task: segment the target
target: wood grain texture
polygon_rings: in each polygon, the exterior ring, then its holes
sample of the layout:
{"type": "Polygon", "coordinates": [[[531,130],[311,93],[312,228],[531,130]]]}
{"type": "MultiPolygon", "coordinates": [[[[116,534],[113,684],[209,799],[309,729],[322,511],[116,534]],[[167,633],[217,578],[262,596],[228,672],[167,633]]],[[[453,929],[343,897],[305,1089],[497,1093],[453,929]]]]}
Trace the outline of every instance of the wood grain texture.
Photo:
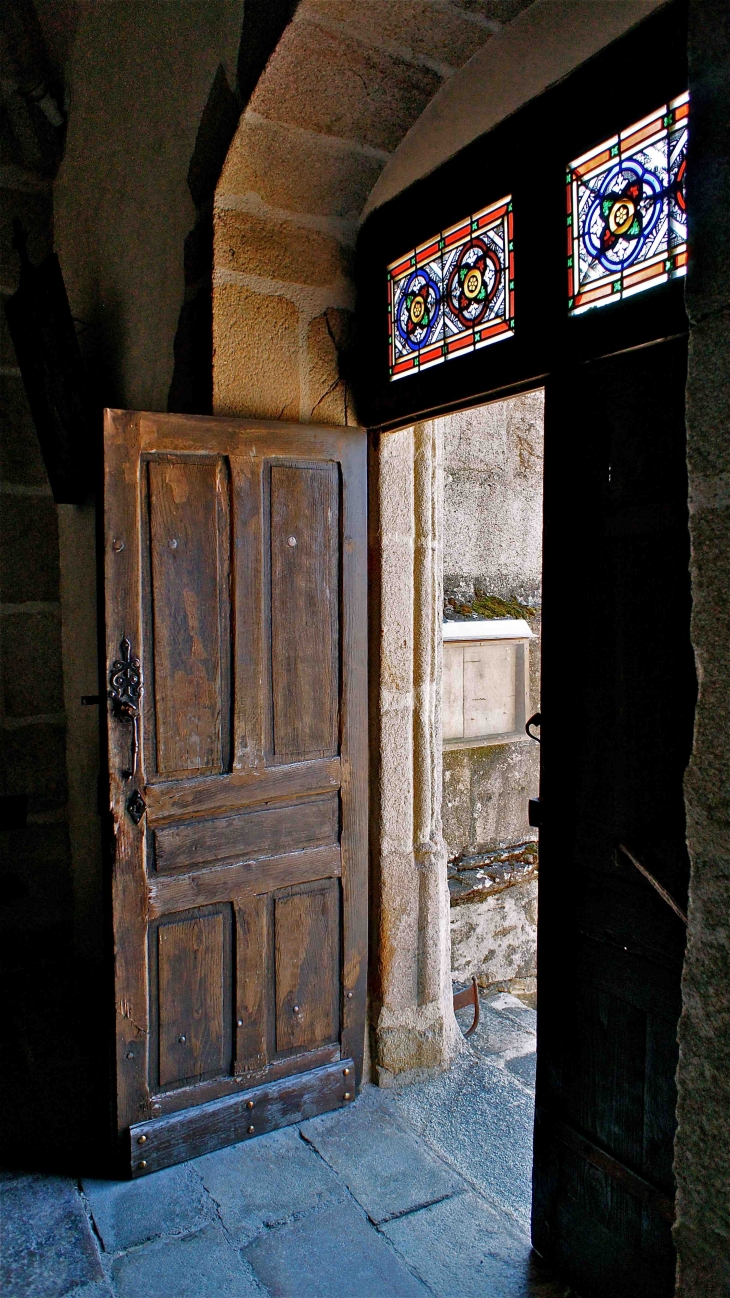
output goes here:
{"type": "Polygon", "coordinates": [[[336,881],[323,886],[311,885],[305,890],[277,896],[274,903],[275,957],[276,1053],[312,1049],[335,1041],[339,1035],[340,939],[339,890],[336,881]]]}
{"type": "Polygon", "coordinates": [[[267,969],[270,944],[268,931],[270,910],[266,895],[251,897],[237,909],[236,987],[236,1045],[235,1074],[264,1069],[268,1061],[267,1042],[267,969]]]}
{"type": "Polygon", "coordinates": [[[304,465],[270,465],[270,599],[272,723],[272,756],[276,763],[335,755],[339,746],[339,628],[340,616],[339,577],[339,470],[336,464],[304,465]]]}
{"type": "Polygon", "coordinates": [[[254,859],[331,845],[337,842],[339,835],[339,808],[337,796],[324,799],[301,801],[292,806],[276,807],[209,819],[196,819],[154,830],[154,863],[158,871],[188,870],[218,862],[254,859]]]}
{"type": "Polygon", "coordinates": [[[181,919],[161,923],[156,930],[159,1071],[156,1081],[160,1088],[231,1070],[230,998],[227,992],[231,974],[230,945],[230,915],[227,907],[225,912],[196,914],[181,919]]]}
{"type": "Polygon", "coordinates": [[[153,876],[147,884],[149,917],[153,918],[187,908],[219,903],[233,896],[241,900],[258,895],[264,895],[289,884],[301,884],[341,875],[341,850],[335,846],[262,859],[258,862],[218,866],[194,873],[166,876],[153,876]]]}
{"type": "Polygon", "coordinates": [[[153,645],[155,762],[152,768],[163,777],[222,772],[228,768],[230,743],[230,605],[229,582],[230,554],[229,483],[227,461],[221,457],[201,461],[172,457],[155,457],[147,462],[147,508],[149,521],[150,623],[153,645]]]}
{"type": "MultiPolygon", "coordinates": [[[[120,1132],[149,1112],[148,1062],[149,1014],[147,936],[144,859],[144,826],[135,826],[125,809],[132,789],[141,787],[141,779],[130,780],[126,774],[130,765],[131,725],[114,717],[109,703],[107,709],[109,800],[113,832],[111,889],[114,948],[116,1087],[115,1106],[120,1132]]],[[[139,419],[132,413],[107,410],[105,417],[104,571],[107,672],[119,655],[121,638],[127,636],[136,655],[140,650],[142,631],[140,613],[141,595],[138,544],[140,529],[139,457],[140,453],[139,419]]],[[[144,719],[140,728],[144,739],[144,719]]]]}
{"type": "Polygon", "coordinates": [[[298,1074],[304,1074],[339,1060],[341,1056],[339,1046],[335,1045],[271,1060],[262,1067],[243,1070],[235,1076],[199,1081],[190,1086],[156,1093],[152,1096],[155,1117],[174,1113],[232,1095],[238,1095],[250,1089],[298,1074]]]}
{"type": "Polygon", "coordinates": [[[345,1059],[337,1063],[308,1072],[304,1075],[286,1079],[159,1119],[137,1124],[130,1129],[129,1164],[131,1175],[136,1177],[250,1138],[285,1125],[301,1121],[345,1105],[344,1093],[353,1094],[343,1069],[352,1070],[353,1060],[345,1059]]]}
{"type": "Polygon", "coordinates": [[[340,784],[340,759],[334,758],[316,760],[256,771],[237,772],[217,777],[160,783],[149,786],[147,796],[148,822],[152,824],[171,819],[182,814],[202,814],[234,809],[242,805],[246,807],[338,789],[340,784]]]}
{"type": "Polygon", "coordinates": [[[368,695],[368,628],[367,445],[364,437],[350,440],[342,453],[342,507],[343,513],[342,576],[342,613],[343,673],[341,699],[341,775],[342,828],[340,841],[342,853],[342,956],[341,1051],[354,1059],[358,1086],[362,1077],[367,987],[368,951],[368,695]]]}
{"type": "Polygon", "coordinates": [[[187,1111],[246,1086],[322,1066],[346,1051],[360,1069],[364,1028],[367,904],[365,439],[362,431],[272,424],[253,421],[108,412],[107,419],[106,503],[108,531],[107,625],[109,661],[118,657],[121,637],[128,635],[146,678],[141,729],[143,759],[134,780],[129,779],[131,724],[110,722],[111,803],[118,845],[113,894],[119,1017],[117,1088],[119,1131],[158,1112],[187,1111]],[[291,984],[304,987],[314,1014],[308,1030],[276,1056],[277,962],[274,916],[280,903],[279,962],[291,984]],[[337,891],[342,879],[342,900],[320,924],[320,988],[317,984],[314,947],[303,939],[301,919],[282,902],[294,893],[337,891]],[[282,599],[272,608],[272,519],[286,543],[283,565],[300,544],[305,563],[280,568],[282,599]],[[192,1041],[183,1023],[193,1005],[200,1006],[207,1025],[192,1041]],[[128,797],[138,787],[147,809],[138,828],[126,810],[128,797]],[[275,689],[287,747],[272,750],[275,689]],[[199,697],[191,687],[202,666],[208,684],[199,697]],[[218,959],[218,924],[225,915],[222,958],[218,959]],[[158,959],[163,942],[171,943],[172,955],[158,959]]]}

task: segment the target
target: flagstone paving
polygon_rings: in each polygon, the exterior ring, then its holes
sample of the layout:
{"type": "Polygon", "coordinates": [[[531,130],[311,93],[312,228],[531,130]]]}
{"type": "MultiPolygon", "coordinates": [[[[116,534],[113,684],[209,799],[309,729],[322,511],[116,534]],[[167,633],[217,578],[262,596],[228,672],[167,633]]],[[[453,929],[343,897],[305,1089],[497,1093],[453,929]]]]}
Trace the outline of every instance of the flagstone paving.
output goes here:
{"type": "Polygon", "coordinates": [[[386,1090],[369,1085],[353,1106],[129,1183],[5,1172],[0,1180],[2,1245],[0,1287],[6,1298],[310,1298],[567,1298],[570,1291],[544,1274],[528,1237],[532,1112],[534,1097],[535,1013],[512,996],[482,997],[482,1022],[449,1073],[408,1087],[386,1090]]]}

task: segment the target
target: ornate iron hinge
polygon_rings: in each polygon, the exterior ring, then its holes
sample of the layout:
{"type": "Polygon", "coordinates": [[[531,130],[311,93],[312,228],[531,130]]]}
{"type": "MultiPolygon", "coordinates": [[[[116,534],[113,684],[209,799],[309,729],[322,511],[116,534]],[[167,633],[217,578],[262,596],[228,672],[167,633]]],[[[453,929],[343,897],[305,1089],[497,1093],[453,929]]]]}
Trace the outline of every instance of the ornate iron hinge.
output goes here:
{"type": "MultiPolygon", "coordinates": [[[[132,722],[133,728],[132,751],[132,768],[130,772],[125,772],[126,778],[133,778],[137,774],[139,750],[139,732],[138,728],[140,703],[144,687],[140,659],[132,654],[129,638],[123,637],[120,646],[121,657],[113,662],[110,670],[108,696],[111,701],[113,714],[117,719],[132,722]]],[[[130,806],[130,814],[138,824],[142,811],[136,820],[130,806]]]]}

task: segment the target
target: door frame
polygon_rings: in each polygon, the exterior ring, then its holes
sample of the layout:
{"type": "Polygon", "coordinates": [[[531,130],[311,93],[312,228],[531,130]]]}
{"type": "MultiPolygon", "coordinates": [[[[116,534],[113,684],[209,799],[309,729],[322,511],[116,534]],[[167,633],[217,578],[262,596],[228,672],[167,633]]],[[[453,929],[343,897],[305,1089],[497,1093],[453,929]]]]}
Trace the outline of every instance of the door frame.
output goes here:
{"type": "MultiPolygon", "coordinates": [[[[579,364],[689,333],[681,279],[584,315],[568,318],[564,188],[565,163],[687,89],[686,2],[675,0],[589,60],[559,84],[370,214],[361,230],[357,250],[358,316],[360,347],[353,381],[359,414],[371,429],[371,685],[372,770],[380,782],[371,813],[371,843],[376,872],[372,923],[374,976],[371,997],[374,1048],[379,1077],[388,1084],[394,1055],[403,1075],[416,1074],[426,1061],[421,1038],[427,1021],[437,1024],[442,1053],[430,1063],[448,1067],[452,1056],[450,982],[442,975],[446,956],[442,949],[441,1005],[428,1004],[418,992],[418,974],[400,952],[387,955],[395,911],[407,903],[401,859],[388,854],[388,826],[404,798],[403,780],[393,777],[391,701],[388,688],[396,626],[403,629],[388,603],[399,541],[408,528],[416,551],[429,540],[422,522],[433,496],[424,489],[417,465],[419,445],[438,442],[434,422],[439,416],[542,388],[566,363],[579,364]],[[515,216],[516,336],[393,383],[388,377],[386,266],[422,241],[507,194],[513,195],[515,216]],[[546,145],[542,128],[546,120],[556,125],[546,145]],[[539,157],[533,144],[537,138],[545,148],[539,157]],[[533,200],[537,191],[545,200],[542,209],[533,200]],[[403,497],[400,509],[393,508],[398,490],[403,497]],[[642,78],[631,76],[638,60],[642,78]]],[[[403,769],[413,774],[430,762],[432,790],[431,824],[440,823],[440,722],[437,699],[430,708],[413,698],[410,740],[401,738],[403,769]],[[430,748],[422,735],[430,727],[430,748]]],[[[411,906],[415,951],[423,947],[422,926],[433,925],[432,946],[437,946],[448,927],[448,893],[434,880],[426,907],[411,906]]],[[[440,605],[432,600],[431,612],[418,610],[431,644],[440,638],[440,605]]],[[[403,642],[414,682],[422,669],[416,635],[403,642]]],[[[418,582],[415,576],[398,587],[412,615],[418,582]]],[[[417,838],[414,819],[412,880],[418,877],[417,838]]],[[[431,546],[440,554],[439,524],[431,546]]],[[[438,462],[438,446],[433,444],[431,465],[438,462]]],[[[435,694],[441,688],[438,664],[435,694]]]]}

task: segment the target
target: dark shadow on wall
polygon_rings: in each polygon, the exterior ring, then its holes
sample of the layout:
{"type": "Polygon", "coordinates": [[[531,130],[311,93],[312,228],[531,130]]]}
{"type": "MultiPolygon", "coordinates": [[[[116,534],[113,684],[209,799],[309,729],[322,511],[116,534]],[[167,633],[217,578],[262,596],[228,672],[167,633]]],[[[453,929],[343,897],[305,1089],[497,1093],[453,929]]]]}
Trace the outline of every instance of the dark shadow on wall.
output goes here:
{"type": "Polygon", "coordinates": [[[168,411],[177,413],[209,414],[212,410],[212,311],[213,233],[213,205],[216,186],[241,114],[296,7],[298,0],[247,0],[237,63],[237,85],[231,89],[222,65],[218,67],[202,117],[188,171],[188,187],[197,211],[195,224],[185,240],[184,261],[184,296],[174,343],[174,369],[168,396],[168,411]]]}

